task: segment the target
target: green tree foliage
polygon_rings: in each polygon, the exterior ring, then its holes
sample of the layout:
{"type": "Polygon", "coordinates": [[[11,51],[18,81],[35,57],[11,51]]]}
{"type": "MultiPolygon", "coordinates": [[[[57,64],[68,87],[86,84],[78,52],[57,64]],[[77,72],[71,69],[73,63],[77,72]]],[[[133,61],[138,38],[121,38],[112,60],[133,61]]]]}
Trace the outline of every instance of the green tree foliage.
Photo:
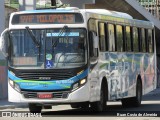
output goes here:
{"type": "Polygon", "coordinates": [[[10,4],[18,4],[18,0],[10,0],[10,4]]]}

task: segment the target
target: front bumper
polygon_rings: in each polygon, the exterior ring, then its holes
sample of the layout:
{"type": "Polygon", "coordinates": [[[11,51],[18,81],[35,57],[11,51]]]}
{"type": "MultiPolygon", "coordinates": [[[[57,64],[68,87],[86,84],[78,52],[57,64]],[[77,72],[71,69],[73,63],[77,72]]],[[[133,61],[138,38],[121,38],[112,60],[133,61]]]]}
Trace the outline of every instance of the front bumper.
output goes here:
{"type": "MultiPolygon", "coordinates": [[[[50,99],[46,99],[32,98],[25,98],[24,95],[18,92],[9,85],[11,84],[8,84],[8,97],[10,102],[16,102],[31,103],[69,103],[82,102],[89,101],[90,96],[89,87],[88,81],[85,85],[76,90],[69,93],[68,96],[69,97],[63,98],[54,98],[54,97],[50,99]]],[[[48,93],[50,93],[49,91],[48,93]]]]}

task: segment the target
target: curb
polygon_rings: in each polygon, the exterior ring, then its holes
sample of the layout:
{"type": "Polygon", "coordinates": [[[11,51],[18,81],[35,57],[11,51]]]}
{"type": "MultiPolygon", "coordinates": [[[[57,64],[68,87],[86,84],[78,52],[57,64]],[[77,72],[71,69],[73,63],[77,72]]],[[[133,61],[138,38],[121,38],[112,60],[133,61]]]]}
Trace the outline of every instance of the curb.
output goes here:
{"type": "Polygon", "coordinates": [[[2,105],[0,106],[0,110],[6,109],[10,109],[21,108],[28,108],[28,105],[27,104],[24,104],[20,105],[2,105]]]}
{"type": "Polygon", "coordinates": [[[0,106],[0,110],[7,109],[15,109],[15,105],[2,105],[4,106],[0,106]]]}
{"type": "Polygon", "coordinates": [[[143,96],[160,96],[160,89],[158,89],[160,88],[156,89],[152,91],[145,95],[143,96]]]}
{"type": "Polygon", "coordinates": [[[28,104],[23,104],[21,105],[15,105],[16,108],[28,108],[28,104]]]}

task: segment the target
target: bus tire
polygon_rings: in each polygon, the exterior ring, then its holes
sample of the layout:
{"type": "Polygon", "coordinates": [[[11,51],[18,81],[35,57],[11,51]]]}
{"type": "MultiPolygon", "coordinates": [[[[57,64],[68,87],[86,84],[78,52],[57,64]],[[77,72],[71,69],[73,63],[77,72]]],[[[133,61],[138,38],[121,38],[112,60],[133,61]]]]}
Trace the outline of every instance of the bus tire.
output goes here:
{"type": "Polygon", "coordinates": [[[105,84],[102,83],[100,94],[100,101],[90,103],[92,111],[93,110],[94,111],[101,112],[105,110],[106,108],[106,104],[107,98],[106,100],[107,96],[107,92],[106,89],[105,84]]]}
{"type": "Polygon", "coordinates": [[[28,104],[30,113],[41,113],[42,109],[42,106],[39,105],[35,103],[30,103],[28,104]]]}
{"type": "Polygon", "coordinates": [[[81,103],[74,103],[70,104],[72,108],[80,108],[84,109],[89,108],[89,103],[87,102],[83,102],[81,103]]]}
{"type": "Polygon", "coordinates": [[[80,105],[77,103],[74,103],[70,104],[71,108],[80,108],[80,105]]]}
{"type": "Polygon", "coordinates": [[[133,106],[138,107],[141,105],[142,97],[142,85],[141,80],[139,80],[137,81],[136,90],[136,96],[132,98],[133,104],[133,106]]]}
{"type": "Polygon", "coordinates": [[[84,102],[82,103],[81,103],[80,107],[83,109],[85,109],[89,108],[89,102],[84,102]]]}
{"type": "Polygon", "coordinates": [[[124,107],[139,107],[141,105],[142,95],[142,85],[141,80],[137,80],[136,91],[136,96],[131,98],[126,98],[121,100],[123,108],[124,107]]]}

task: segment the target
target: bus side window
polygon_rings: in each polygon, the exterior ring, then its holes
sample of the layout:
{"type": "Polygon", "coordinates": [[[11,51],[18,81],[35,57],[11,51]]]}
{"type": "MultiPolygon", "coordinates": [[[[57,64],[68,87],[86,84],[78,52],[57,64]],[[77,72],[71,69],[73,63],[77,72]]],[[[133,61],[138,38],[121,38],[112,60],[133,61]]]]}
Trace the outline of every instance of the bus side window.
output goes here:
{"type": "Polygon", "coordinates": [[[141,46],[142,52],[146,52],[146,44],[145,31],[143,27],[141,30],[141,46]]]}
{"type": "Polygon", "coordinates": [[[131,52],[132,51],[131,46],[131,30],[130,26],[126,26],[125,31],[126,29],[126,43],[125,41],[126,45],[125,48],[126,46],[126,51],[131,52]]]}
{"type": "Polygon", "coordinates": [[[135,52],[139,52],[139,44],[138,33],[138,29],[135,27],[133,27],[133,51],[135,52]]]}
{"type": "Polygon", "coordinates": [[[148,29],[148,41],[149,49],[149,53],[152,53],[153,51],[153,42],[152,37],[153,39],[152,34],[152,30],[150,29],[148,29]]]}
{"type": "Polygon", "coordinates": [[[153,53],[155,48],[154,46],[155,42],[155,40],[154,42],[155,38],[155,30],[153,28],[152,33],[152,45],[153,53]]]}
{"type": "Polygon", "coordinates": [[[141,33],[142,35],[141,31],[142,33],[141,28],[137,28],[138,30],[138,46],[139,52],[142,52],[142,44],[141,41],[142,43],[142,38],[141,33]]]}
{"type": "Polygon", "coordinates": [[[119,52],[123,52],[124,51],[123,44],[124,42],[123,37],[124,39],[123,34],[123,29],[121,25],[116,25],[116,32],[117,42],[116,40],[117,44],[117,51],[119,52]]]}
{"type": "Polygon", "coordinates": [[[112,24],[108,24],[108,36],[109,46],[108,44],[109,51],[113,51],[112,52],[116,51],[115,46],[115,32],[114,25],[112,24]]]}
{"type": "Polygon", "coordinates": [[[145,40],[146,44],[145,42],[146,48],[146,52],[149,52],[149,48],[148,35],[148,29],[145,29],[145,40]]]}
{"type": "Polygon", "coordinates": [[[107,43],[106,38],[106,31],[105,33],[106,29],[106,24],[104,23],[100,23],[97,25],[99,25],[98,29],[99,27],[99,43],[100,51],[105,52],[106,50],[106,41],[107,43]]]}

